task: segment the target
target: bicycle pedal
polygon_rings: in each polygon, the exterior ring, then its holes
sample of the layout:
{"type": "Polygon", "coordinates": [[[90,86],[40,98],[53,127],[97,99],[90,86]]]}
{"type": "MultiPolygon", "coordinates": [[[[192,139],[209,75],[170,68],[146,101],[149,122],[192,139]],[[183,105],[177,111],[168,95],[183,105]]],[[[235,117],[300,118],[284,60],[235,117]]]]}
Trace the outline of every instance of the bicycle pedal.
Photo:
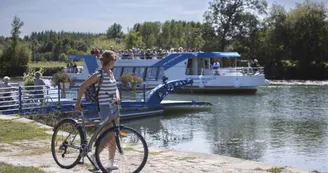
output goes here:
{"type": "Polygon", "coordinates": [[[84,162],[78,162],[78,164],[84,164],[84,162]]]}

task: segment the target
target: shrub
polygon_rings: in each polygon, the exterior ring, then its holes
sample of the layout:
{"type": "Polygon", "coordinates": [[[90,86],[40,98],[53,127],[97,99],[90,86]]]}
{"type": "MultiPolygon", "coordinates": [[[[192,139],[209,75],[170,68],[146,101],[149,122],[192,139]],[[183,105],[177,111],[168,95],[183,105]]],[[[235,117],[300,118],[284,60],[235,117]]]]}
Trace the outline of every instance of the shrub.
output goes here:
{"type": "MultiPolygon", "coordinates": [[[[23,74],[24,86],[29,86],[34,85],[34,75],[37,70],[35,69],[29,69],[28,72],[24,73],[23,74]]],[[[40,69],[38,70],[41,74],[42,75],[43,75],[43,71],[44,72],[42,68],[38,68],[40,69]]]]}
{"type": "MultiPolygon", "coordinates": [[[[64,67],[46,67],[42,68],[43,70],[43,75],[46,76],[51,76],[58,72],[59,72],[63,71],[64,67]]],[[[36,71],[40,71],[41,67],[36,67],[32,68],[29,69],[32,69],[36,71]]]]}
{"type": "Polygon", "coordinates": [[[61,83],[62,83],[61,92],[61,96],[62,98],[66,98],[65,84],[66,82],[70,82],[71,81],[71,77],[65,72],[58,72],[53,75],[53,77],[52,82],[53,86],[57,86],[61,83]]]}
{"type": "Polygon", "coordinates": [[[128,74],[123,74],[120,78],[120,80],[123,85],[123,86],[127,87],[131,87],[132,88],[137,86],[137,84],[139,84],[143,82],[143,79],[137,76],[132,73],[126,73],[128,74]]]}
{"type": "Polygon", "coordinates": [[[53,73],[52,84],[54,86],[56,86],[60,83],[66,83],[71,81],[71,77],[65,72],[58,72],[54,74],[53,73]]]}
{"type": "Polygon", "coordinates": [[[120,78],[120,80],[123,86],[131,88],[133,92],[133,97],[136,98],[136,90],[137,84],[139,84],[143,82],[143,79],[137,76],[132,73],[126,73],[128,74],[123,74],[120,78]]]}

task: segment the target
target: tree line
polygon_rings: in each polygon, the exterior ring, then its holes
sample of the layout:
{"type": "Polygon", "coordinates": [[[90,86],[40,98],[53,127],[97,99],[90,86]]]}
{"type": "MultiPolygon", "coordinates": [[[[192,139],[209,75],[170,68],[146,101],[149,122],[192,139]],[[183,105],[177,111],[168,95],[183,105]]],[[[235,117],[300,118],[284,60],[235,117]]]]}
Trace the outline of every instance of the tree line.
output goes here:
{"type": "MultiPolygon", "coordinates": [[[[67,61],[67,54],[81,54],[90,53],[91,48],[108,49],[112,46],[116,51],[135,48],[148,49],[168,49],[182,47],[189,50],[216,51],[236,51],[240,53],[243,59],[258,59],[260,64],[265,67],[267,78],[276,79],[328,79],[328,30],[327,9],[322,2],[308,0],[303,3],[297,4],[294,9],[287,10],[279,4],[275,4],[269,9],[266,0],[212,0],[204,14],[204,22],[184,21],[169,20],[164,22],[150,22],[136,23],[125,33],[123,33],[121,24],[115,23],[109,27],[105,33],[57,32],[53,31],[35,32],[21,39],[17,35],[21,26],[17,25],[15,30],[13,25],[12,37],[0,37],[0,62],[8,62],[12,65],[18,65],[19,51],[30,61],[67,61]]],[[[0,66],[0,75],[8,74],[8,71],[1,70],[7,67],[0,66]]],[[[13,23],[18,19],[16,16],[13,23]]]]}

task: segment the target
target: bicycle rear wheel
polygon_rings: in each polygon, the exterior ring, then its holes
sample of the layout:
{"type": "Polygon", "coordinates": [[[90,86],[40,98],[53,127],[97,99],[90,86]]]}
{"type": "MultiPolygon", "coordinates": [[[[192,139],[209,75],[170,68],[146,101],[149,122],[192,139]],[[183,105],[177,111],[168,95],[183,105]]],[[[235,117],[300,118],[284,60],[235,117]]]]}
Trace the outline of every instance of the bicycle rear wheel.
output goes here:
{"type": "Polygon", "coordinates": [[[96,149],[95,153],[96,159],[100,169],[104,172],[124,172],[131,173],[140,172],[146,164],[148,156],[148,147],[145,140],[140,133],[133,129],[128,127],[120,126],[119,135],[115,135],[115,131],[114,128],[110,128],[100,135],[96,142],[96,149]],[[108,160],[113,159],[115,165],[109,165],[113,163],[108,160]],[[118,151],[121,149],[123,152],[118,151]]]}
{"type": "Polygon", "coordinates": [[[81,158],[82,146],[84,139],[83,131],[81,127],[77,125],[77,123],[72,119],[66,119],[59,122],[54,129],[54,132],[52,138],[51,145],[51,149],[53,157],[56,163],[62,168],[68,169],[72,168],[78,164],[81,158]]]}

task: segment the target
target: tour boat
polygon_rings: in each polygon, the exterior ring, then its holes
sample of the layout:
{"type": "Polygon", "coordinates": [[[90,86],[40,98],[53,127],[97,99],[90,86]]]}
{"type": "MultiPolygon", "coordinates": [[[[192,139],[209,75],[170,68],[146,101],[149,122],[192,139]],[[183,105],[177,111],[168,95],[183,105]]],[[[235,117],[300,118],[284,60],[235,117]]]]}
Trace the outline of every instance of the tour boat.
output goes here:
{"type": "MultiPolygon", "coordinates": [[[[144,89],[149,90],[168,80],[177,80],[189,78],[193,79],[193,84],[176,90],[176,92],[208,93],[212,94],[216,93],[229,94],[239,93],[250,94],[256,93],[258,87],[267,85],[270,83],[265,78],[263,67],[250,67],[249,63],[242,65],[246,61],[241,59],[240,53],[234,52],[184,52],[182,53],[179,52],[175,53],[171,53],[162,58],[154,57],[142,57],[138,56],[130,57],[124,57],[118,56],[114,67],[112,70],[117,81],[122,74],[131,73],[142,78],[145,85],[139,85],[139,89],[144,89]],[[220,67],[212,65],[214,64],[212,63],[217,61],[221,63],[220,67]]],[[[68,58],[72,60],[77,59],[84,59],[84,65],[82,70],[74,70],[75,74],[68,71],[73,79],[71,85],[78,85],[99,68],[100,62],[95,55],[69,55],[68,58]]]]}

